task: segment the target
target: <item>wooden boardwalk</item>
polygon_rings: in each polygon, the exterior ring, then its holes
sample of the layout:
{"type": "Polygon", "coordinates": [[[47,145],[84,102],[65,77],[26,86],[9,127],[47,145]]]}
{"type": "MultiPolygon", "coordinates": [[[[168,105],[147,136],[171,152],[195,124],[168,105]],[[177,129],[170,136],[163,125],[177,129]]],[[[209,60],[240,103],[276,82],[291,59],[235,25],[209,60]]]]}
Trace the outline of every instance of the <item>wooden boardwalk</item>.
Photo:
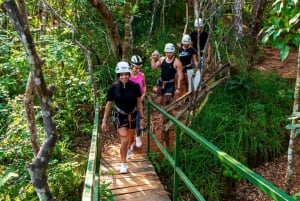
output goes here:
{"type": "Polygon", "coordinates": [[[108,187],[112,192],[114,196],[114,200],[118,201],[123,200],[146,201],[170,201],[168,194],[165,190],[158,177],[151,163],[147,158],[145,154],[133,154],[131,159],[128,160],[128,174],[121,174],[119,173],[121,161],[119,155],[102,154],[100,162],[100,183],[111,183],[108,187]]]}

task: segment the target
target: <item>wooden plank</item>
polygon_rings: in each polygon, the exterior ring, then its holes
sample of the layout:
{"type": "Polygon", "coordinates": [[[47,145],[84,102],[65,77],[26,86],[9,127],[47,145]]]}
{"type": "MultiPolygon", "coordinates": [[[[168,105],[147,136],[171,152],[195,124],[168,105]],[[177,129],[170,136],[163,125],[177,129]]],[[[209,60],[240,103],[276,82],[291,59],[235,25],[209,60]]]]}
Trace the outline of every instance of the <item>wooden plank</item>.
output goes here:
{"type": "MultiPolygon", "coordinates": [[[[106,163],[111,163],[115,161],[115,162],[120,161],[120,156],[118,155],[114,155],[102,154],[101,157],[101,162],[106,163]]],[[[128,161],[144,160],[148,160],[146,155],[144,154],[133,154],[131,159],[128,161]]]]}
{"type": "Polygon", "coordinates": [[[162,185],[160,183],[158,184],[154,184],[148,185],[150,184],[145,185],[130,187],[114,189],[111,189],[114,195],[124,194],[128,194],[136,192],[151,190],[160,190],[162,189],[162,185]]]}
{"type": "Polygon", "coordinates": [[[118,201],[121,200],[148,201],[170,201],[168,194],[165,190],[158,177],[153,166],[145,154],[135,154],[133,158],[128,161],[128,174],[121,174],[119,173],[121,162],[119,156],[111,156],[107,154],[105,155],[103,154],[101,159],[100,166],[100,183],[105,183],[109,184],[107,189],[111,190],[114,196],[114,200],[118,201]]]}
{"type": "MultiPolygon", "coordinates": [[[[128,165],[128,171],[129,173],[133,172],[137,172],[152,171],[150,170],[155,171],[154,168],[150,162],[151,161],[139,161],[135,162],[129,162],[128,165]]],[[[111,174],[116,175],[114,174],[119,174],[121,162],[117,162],[115,163],[110,163],[100,164],[100,174],[103,175],[107,174],[111,174]]]]}
{"type": "Polygon", "coordinates": [[[127,178],[113,179],[112,183],[107,187],[110,189],[116,189],[130,187],[139,187],[145,185],[154,186],[152,185],[157,185],[161,184],[160,180],[157,178],[151,178],[151,180],[148,178],[134,177],[130,177],[132,178],[127,178]]]}
{"type": "Polygon", "coordinates": [[[149,190],[147,191],[143,191],[135,192],[130,194],[126,194],[118,195],[114,196],[114,200],[117,201],[129,200],[140,201],[170,201],[170,199],[165,191],[161,190],[149,190]]]}

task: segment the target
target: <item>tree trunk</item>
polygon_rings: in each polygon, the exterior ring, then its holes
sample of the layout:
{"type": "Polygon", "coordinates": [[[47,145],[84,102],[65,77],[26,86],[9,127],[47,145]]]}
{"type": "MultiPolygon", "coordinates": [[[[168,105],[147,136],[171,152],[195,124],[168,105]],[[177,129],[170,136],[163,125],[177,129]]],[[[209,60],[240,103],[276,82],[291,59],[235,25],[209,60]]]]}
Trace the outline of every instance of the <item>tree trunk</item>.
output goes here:
{"type": "Polygon", "coordinates": [[[242,0],[235,0],[234,3],[233,7],[233,11],[234,17],[233,16],[234,29],[235,37],[236,41],[240,39],[242,39],[241,38],[243,34],[243,30],[242,25],[243,25],[242,16],[242,0]]]}
{"type": "Polygon", "coordinates": [[[261,30],[262,22],[263,15],[266,7],[267,7],[268,1],[266,0],[253,0],[252,9],[252,14],[251,21],[249,25],[249,35],[248,33],[251,43],[251,51],[249,59],[249,67],[247,68],[252,68],[254,64],[254,59],[256,54],[255,54],[258,50],[257,48],[258,40],[257,36],[260,30],[261,30]]]}
{"type": "Polygon", "coordinates": [[[111,12],[106,5],[102,0],[88,0],[89,3],[94,7],[95,7],[97,11],[100,15],[104,21],[105,24],[108,30],[111,43],[111,47],[116,57],[121,58],[122,56],[122,45],[121,40],[118,29],[117,25],[115,23],[111,12]]]}
{"type": "Polygon", "coordinates": [[[130,0],[126,0],[125,5],[124,13],[125,23],[125,32],[123,46],[122,56],[122,60],[127,61],[128,61],[129,55],[127,54],[129,54],[130,36],[131,25],[130,21],[131,17],[130,10],[130,0]]]}
{"type": "Polygon", "coordinates": [[[50,201],[54,199],[47,182],[46,170],[47,170],[49,160],[57,139],[57,134],[55,124],[53,118],[53,111],[50,102],[50,93],[47,89],[42,70],[41,68],[45,61],[41,60],[36,50],[35,46],[28,24],[27,18],[26,5],[24,0],[19,0],[19,9],[14,0],[4,0],[4,5],[11,20],[25,48],[27,54],[30,67],[30,71],[32,75],[34,82],[34,86],[41,106],[43,122],[46,133],[45,140],[38,153],[31,164],[28,165],[29,173],[31,177],[31,181],[39,198],[40,201],[50,201]]]}
{"type": "Polygon", "coordinates": [[[155,16],[157,8],[157,6],[159,2],[159,0],[154,0],[153,5],[153,9],[151,17],[151,23],[149,29],[148,36],[146,44],[148,45],[149,43],[153,28],[155,16]]]}
{"type": "Polygon", "coordinates": [[[194,0],[194,19],[200,18],[199,17],[199,9],[198,0],[194,0]]]}
{"type": "MultiPolygon", "coordinates": [[[[293,150],[294,152],[293,146],[296,135],[296,129],[292,129],[290,133],[290,137],[288,151],[288,156],[287,167],[285,185],[285,189],[286,193],[290,194],[291,189],[291,185],[293,170],[293,166],[292,168],[293,162],[293,150]]],[[[293,112],[294,114],[298,112],[299,111],[299,107],[300,83],[300,45],[298,48],[298,59],[297,74],[295,86],[294,97],[293,112]]],[[[292,125],[296,124],[298,120],[299,119],[293,119],[292,121],[292,125]]]]}
{"type": "Polygon", "coordinates": [[[37,131],[35,118],[34,105],[34,86],[33,77],[31,73],[30,73],[28,78],[24,100],[24,106],[27,120],[27,124],[30,135],[30,138],[34,155],[36,157],[38,154],[40,148],[37,140],[37,131]]]}

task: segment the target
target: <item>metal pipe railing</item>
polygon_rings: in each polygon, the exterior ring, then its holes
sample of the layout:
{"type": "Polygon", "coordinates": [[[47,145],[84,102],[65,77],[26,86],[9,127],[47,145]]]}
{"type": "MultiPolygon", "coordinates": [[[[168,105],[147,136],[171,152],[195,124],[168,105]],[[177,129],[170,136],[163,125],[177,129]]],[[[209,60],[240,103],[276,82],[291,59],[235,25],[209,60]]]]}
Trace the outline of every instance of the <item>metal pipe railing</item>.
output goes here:
{"type": "MultiPolygon", "coordinates": [[[[156,104],[148,100],[146,105],[147,109],[147,114],[148,120],[147,125],[148,141],[151,137],[158,147],[162,153],[166,158],[174,169],[173,201],[177,200],[178,177],[185,183],[187,187],[197,200],[205,201],[204,197],[201,194],[196,188],[192,182],[178,166],[179,160],[179,153],[180,131],[188,135],[192,138],[198,143],[202,144],[204,148],[211,152],[212,154],[220,160],[220,162],[225,164],[240,174],[254,185],[261,190],[267,195],[275,200],[280,201],[295,201],[295,199],[290,196],[280,189],[275,186],[253,171],[226,153],[221,150],[194,131],[182,123],[156,104]],[[151,108],[155,109],[174,124],[176,128],[175,130],[176,134],[175,139],[175,156],[173,159],[172,157],[151,130],[150,125],[150,116],[151,108]]],[[[148,142],[148,155],[150,151],[150,141],[148,142]]]]}
{"type": "Polygon", "coordinates": [[[100,164],[99,159],[100,161],[99,144],[100,144],[99,139],[99,130],[98,132],[99,124],[99,108],[97,103],[96,106],[94,120],[93,129],[91,142],[88,160],[88,163],[86,173],[84,186],[82,196],[82,201],[98,201],[99,195],[99,170],[100,164]]]}

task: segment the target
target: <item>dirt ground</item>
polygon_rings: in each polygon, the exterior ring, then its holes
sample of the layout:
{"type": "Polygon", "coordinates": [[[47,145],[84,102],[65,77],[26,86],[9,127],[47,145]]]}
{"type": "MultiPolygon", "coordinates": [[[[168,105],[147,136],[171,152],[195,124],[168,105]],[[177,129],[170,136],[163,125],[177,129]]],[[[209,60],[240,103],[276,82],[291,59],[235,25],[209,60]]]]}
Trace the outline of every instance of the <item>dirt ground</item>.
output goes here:
{"type": "MultiPolygon", "coordinates": [[[[265,56],[261,63],[258,64],[256,68],[263,72],[270,71],[278,73],[279,75],[292,81],[295,81],[297,72],[297,58],[298,54],[296,50],[293,50],[285,61],[282,62],[279,58],[279,51],[274,49],[265,49],[265,56]]],[[[281,156],[273,161],[272,162],[268,162],[254,169],[255,172],[259,174],[267,180],[275,185],[281,189],[285,189],[285,177],[287,166],[287,153],[281,156]]],[[[244,180],[240,182],[235,190],[236,194],[235,200],[246,201],[265,201],[274,200],[269,198],[262,192],[248,182],[244,180]]],[[[294,193],[300,192],[300,135],[294,140],[294,151],[293,166],[294,174],[292,178],[292,187],[291,194],[296,194],[294,193]]],[[[292,105],[291,107],[291,114],[292,112],[292,105]]]]}
{"type": "MultiPolygon", "coordinates": [[[[296,77],[297,59],[297,51],[291,52],[288,58],[283,62],[280,61],[279,52],[274,49],[265,49],[265,58],[255,67],[262,72],[272,71],[278,73],[283,77],[293,81],[296,77]]],[[[271,162],[268,162],[254,169],[255,173],[256,172],[279,188],[284,189],[284,181],[286,172],[287,162],[287,154],[285,154],[271,162]]],[[[273,200],[266,196],[259,190],[248,182],[243,179],[237,186],[235,190],[235,195],[232,201],[266,201],[273,200]]],[[[119,155],[119,140],[115,130],[111,124],[110,126],[111,130],[103,135],[101,143],[102,152],[116,153],[114,154],[119,155]]],[[[294,144],[294,161],[293,165],[294,171],[294,175],[292,181],[292,189],[291,194],[293,194],[300,191],[300,137],[298,136],[294,144]]],[[[151,121],[156,128],[155,130],[161,130],[158,126],[161,121],[160,117],[154,115],[151,117],[151,121]]],[[[143,138],[143,144],[142,148],[135,148],[134,153],[146,153],[146,134],[143,138]]],[[[160,133],[156,137],[161,138],[160,133]]],[[[173,138],[172,133],[171,135],[171,141],[173,138]]],[[[291,108],[292,111],[292,105],[291,108]]]]}

